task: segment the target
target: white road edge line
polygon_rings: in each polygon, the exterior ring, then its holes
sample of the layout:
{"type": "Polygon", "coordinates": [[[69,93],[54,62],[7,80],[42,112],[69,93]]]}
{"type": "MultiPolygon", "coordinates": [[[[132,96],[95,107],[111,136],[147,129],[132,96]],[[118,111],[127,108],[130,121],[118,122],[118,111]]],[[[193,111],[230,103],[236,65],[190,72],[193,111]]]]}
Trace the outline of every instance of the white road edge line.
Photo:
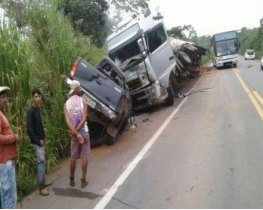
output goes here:
{"type": "MultiPolygon", "coordinates": [[[[94,208],[95,209],[104,209],[106,206],[114,196],[118,190],[118,189],[124,182],[128,177],[137,165],[143,158],[146,153],[151,147],[155,142],[176,114],[186,102],[189,96],[186,96],[180,103],[177,107],[168,117],[162,125],[147,143],[134,159],[130,163],[127,168],[126,168],[115,182],[107,192],[97,204],[94,208]]],[[[193,90],[202,77],[196,82],[196,83],[190,92],[193,90]]]]}

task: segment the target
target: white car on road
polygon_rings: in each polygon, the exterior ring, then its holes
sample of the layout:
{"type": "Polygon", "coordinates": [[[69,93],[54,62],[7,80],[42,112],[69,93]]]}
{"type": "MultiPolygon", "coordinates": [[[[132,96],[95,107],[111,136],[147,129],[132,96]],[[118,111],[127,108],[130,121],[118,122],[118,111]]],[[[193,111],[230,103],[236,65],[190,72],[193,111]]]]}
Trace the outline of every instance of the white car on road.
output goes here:
{"type": "Polygon", "coordinates": [[[244,58],[245,60],[249,59],[254,60],[256,57],[255,51],[252,49],[247,49],[245,53],[244,58]]]}

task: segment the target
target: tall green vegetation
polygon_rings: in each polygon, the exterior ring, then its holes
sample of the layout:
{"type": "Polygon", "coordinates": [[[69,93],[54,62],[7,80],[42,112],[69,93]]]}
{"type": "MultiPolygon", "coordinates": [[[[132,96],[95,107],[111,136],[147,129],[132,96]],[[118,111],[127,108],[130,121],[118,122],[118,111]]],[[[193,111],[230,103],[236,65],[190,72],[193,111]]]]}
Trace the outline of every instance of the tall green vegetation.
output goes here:
{"type": "Polygon", "coordinates": [[[0,84],[9,86],[11,89],[11,94],[12,99],[7,114],[12,126],[13,130],[17,132],[21,135],[24,140],[22,142],[19,146],[19,151],[20,151],[17,162],[19,167],[18,178],[18,185],[19,189],[25,188],[22,191],[32,190],[34,186],[30,178],[30,172],[34,159],[27,140],[24,130],[25,125],[24,121],[25,117],[25,109],[29,104],[28,100],[30,97],[30,84],[33,79],[32,78],[33,66],[31,62],[33,61],[33,54],[32,49],[28,41],[22,41],[19,34],[14,26],[10,25],[7,29],[0,29],[0,42],[2,43],[0,46],[0,84]],[[24,179],[23,184],[19,181],[23,177],[29,177],[29,179],[24,179]],[[27,186],[26,188],[23,186],[27,186]]]}
{"type": "MultiPolygon", "coordinates": [[[[25,139],[24,127],[25,109],[28,105],[28,99],[30,96],[30,84],[32,80],[33,65],[31,63],[33,59],[33,54],[32,49],[28,41],[22,41],[19,34],[14,26],[10,25],[7,29],[0,29],[0,43],[1,41],[0,50],[0,85],[8,85],[11,89],[11,93],[12,99],[7,113],[12,125],[13,130],[17,132],[25,139]]],[[[29,177],[29,173],[31,169],[33,158],[30,148],[25,140],[19,146],[20,151],[18,158],[18,162],[19,168],[22,173],[18,173],[18,181],[22,177],[29,177]]],[[[30,186],[35,186],[31,183],[27,184],[30,191],[30,186]]],[[[25,182],[31,182],[30,178],[29,180],[25,180],[25,182]]],[[[17,185],[22,188],[20,184],[17,185]]]]}
{"type": "Polygon", "coordinates": [[[207,49],[206,54],[202,56],[202,60],[201,63],[204,64],[208,62],[211,58],[210,46],[210,42],[211,36],[201,36],[196,38],[196,43],[203,47],[207,49]]]}

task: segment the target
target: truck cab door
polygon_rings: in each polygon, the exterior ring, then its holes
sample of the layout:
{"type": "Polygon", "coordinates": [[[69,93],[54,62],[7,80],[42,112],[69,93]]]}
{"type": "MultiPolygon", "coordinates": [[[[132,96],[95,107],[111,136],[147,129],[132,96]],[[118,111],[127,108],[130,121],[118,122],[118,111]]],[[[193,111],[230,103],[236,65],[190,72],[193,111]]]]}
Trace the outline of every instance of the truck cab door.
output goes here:
{"type": "Polygon", "coordinates": [[[171,71],[172,71],[175,66],[176,61],[175,58],[169,39],[164,28],[164,24],[160,23],[149,31],[147,32],[146,37],[147,42],[149,50],[149,60],[156,75],[159,80],[167,85],[168,85],[169,76],[171,71]]]}

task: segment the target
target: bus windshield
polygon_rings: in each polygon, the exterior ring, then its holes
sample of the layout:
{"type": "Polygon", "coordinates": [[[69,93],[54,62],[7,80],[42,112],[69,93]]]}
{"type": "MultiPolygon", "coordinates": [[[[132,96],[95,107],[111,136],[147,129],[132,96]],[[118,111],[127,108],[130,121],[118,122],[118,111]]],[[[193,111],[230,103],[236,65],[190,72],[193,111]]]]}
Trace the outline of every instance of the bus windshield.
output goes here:
{"type": "Polygon", "coordinates": [[[238,50],[238,48],[237,39],[232,39],[230,40],[220,41],[215,43],[215,55],[217,56],[221,56],[228,55],[237,54],[238,50]]]}
{"type": "Polygon", "coordinates": [[[234,31],[229,31],[231,32],[227,32],[216,34],[214,35],[214,39],[216,42],[220,41],[233,39],[237,38],[237,33],[234,31]]]}

